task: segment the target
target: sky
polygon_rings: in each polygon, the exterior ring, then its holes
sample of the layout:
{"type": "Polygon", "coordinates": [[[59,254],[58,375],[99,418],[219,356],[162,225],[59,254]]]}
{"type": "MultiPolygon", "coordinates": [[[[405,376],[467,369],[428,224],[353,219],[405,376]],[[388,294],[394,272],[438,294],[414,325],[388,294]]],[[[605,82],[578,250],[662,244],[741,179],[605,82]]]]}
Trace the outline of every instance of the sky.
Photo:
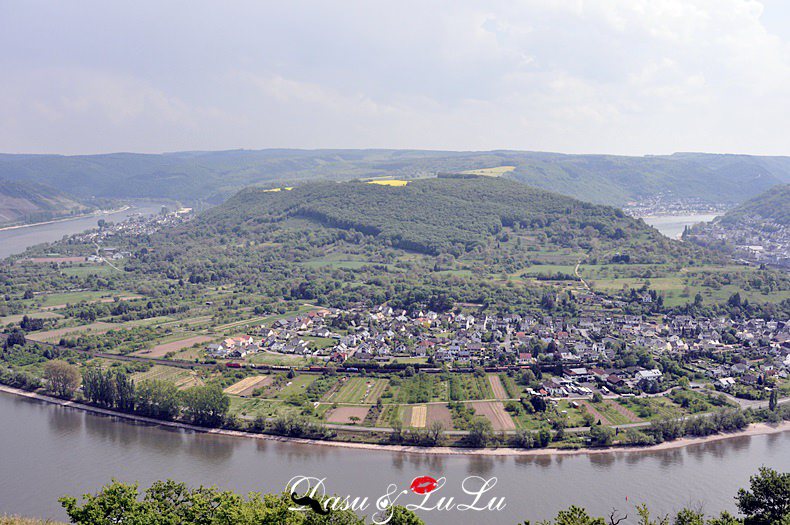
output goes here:
{"type": "Polygon", "coordinates": [[[81,154],[126,151],[140,152],[276,148],[387,148],[473,150],[503,149],[639,155],[692,151],[790,155],[790,2],[783,0],[510,0],[285,1],[0,0],[0,152],[81,154]]]}

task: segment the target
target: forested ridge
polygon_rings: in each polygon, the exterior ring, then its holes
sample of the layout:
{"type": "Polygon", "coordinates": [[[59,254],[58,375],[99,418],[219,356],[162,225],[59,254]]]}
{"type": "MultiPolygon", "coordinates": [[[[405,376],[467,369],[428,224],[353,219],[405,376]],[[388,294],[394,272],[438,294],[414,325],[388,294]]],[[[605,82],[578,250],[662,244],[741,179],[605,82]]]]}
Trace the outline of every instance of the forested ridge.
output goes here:
{"type": "Polygon", "coordinates": [[[725,224],[736,224],[748,217],[776,221],[774,222],[790,227],[790,183],[773,187],[767,191],[731,210],[721,218],[721,222],[725,224]]]}
{"type": "Polygon", "coordinates": [[[617,205],[662,193],[676,197],[688,197],[717,202],[741,202],[777,184],[790,182],[790,158],[686,153],[661,156],[570,155],[553,153],[514,151],[466,152],[402,150],[281,150],[274,149],[168,153],[159,155],[122,153],[98,155],[0,155],[0,178],[42,183],[82,198],[92,196],[109,198],[154,197],[193,201],[208,200],[218,203],[245,186],[291,185],[297,182],[389,176],[409,179],[432,174],[504,166],[514,168],[506,176],[531,185],[592,202],[617,205]]]}
{"type": "Polygon", "coordinates": [[[306,218],[328,227],[354,231],[377,237],[392,246],[432,255],[448,253],[458,256],[485,244],[486,239],[499,234],[507,227],[545,233],[550,242],[558,245],[565,244],[574,238],[597,238],[606,243],[644,234],[652,242],[661,243],[663,237],[640,222],[624,215],[620,209],[591,204],[505,179],[485,177],[441,177],[413,181],[403,187],[392,187],[361,182],[308,184],[289,191],[271,192],[252,188],[244,190],[215,211],[206,215],[204,222],[227,225],[234,222],[239,226],[266,223],[276,224],[289,218],[306,218]]]}

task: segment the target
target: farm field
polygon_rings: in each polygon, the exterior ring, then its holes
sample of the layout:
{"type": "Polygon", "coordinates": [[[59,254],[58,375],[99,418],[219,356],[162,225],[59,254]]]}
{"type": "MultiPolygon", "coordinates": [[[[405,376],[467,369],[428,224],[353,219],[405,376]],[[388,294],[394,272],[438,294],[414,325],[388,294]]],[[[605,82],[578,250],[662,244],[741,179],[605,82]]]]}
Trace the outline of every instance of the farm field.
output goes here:
{"type": "Polygon", "coordinates": [[[489,374],[487,377],[488,380],[495,399],[508,399],[508,396],[499,376],[495,374],[489,374]]]}
{"type": "Polygon", "coordinates": [[[253,376],[245,378],[234,384],[224,389],[225,394],[236,395],[242,397],[248,397],[258,388],[262,388],[272,383],[273,379],[272,375],[266,375],[262,376],[253,376]]]}
{"type": "Polygon", "coordinates": [[[467,374],[454,374],[450,377],[449,384],[449,394],[450,400],[457,400],[459,401],[470,400],[494,399],[494,395],[491,382],[484,376],[480,377],[475,375],[467,374]]]}
{"type": "Polygon", "coordinates": [[[482,168],[478,169],[473,169],[460,172],[462,173],[467,174],[497,177],[513,171],[517,168],[514,166],[497,166],[499,167],[482,168]]]}
{"type": "Polygon", "coordinates": [[[410,421],[408,426],[416,428],[425,428],[427,423],[427,407],[428,406],[424,405],[411,406],[410,421]]]}
{"type": "Polygon", "coordinates": [[[26,315],[31,318],[40,319],[54,319],[64,317],[60,314],[55,312],[49,311],[37,311],[24,314],[20,314],[12,315],[4,317],[0,317],[0,325],[5,325],[11,323],[19,323],[23,318],[26,315]]]}
{"type": "Polygon", "coordinates": [[[511,417],[504,409],[504,405],[500,402],[495,402],[487,401],[485,402],[473,402],[469,404],[475,409],[475,414],[487,418],[491,423],[495,431],[503,430],[514,430],[516,426],[511,417]]]}
{"type": "Polygon", "coordinates": [[[120,328],[120,325],[102,322],[96,322],[91,324],[73,327],[55,329],[41,332],[32,333],[26,337],[32,341],[45,342],[53,342],[57,343],[63,336],[80,332],[95,334],[102,334],[114,329],[120,328]]]}
{"type": "Polygon", "coordinates": [[[327,422],[338,424],[352,424],[362,422],[371,408],[367,406],[342,406],[328,411],[326,418],[327,422]]]}
{"type": "Polygon", "coordinates": [[[188,337],[157,345],[148,350],[142,350],[132,353],[131,355],[148,357],[153,358],[161,358],[172,352],[175,353],[187,348],[189,348],[196,344],[205,343],[211,341],[212,337],[203,335],[197,336],[189,336],[189,334],[184,334],[188,337]]]}
{"type": "Polygon", "coordinates": [[[389,381],[385,379],[373,379],[357,377],[350,377],[343,385],[333,396],[331,401],[339,403],[366,403],[373,404],[377,401],[388,385],[389,381]]]}
{"type": "Polygon", "coordinates": [[[276,392],[273,397],[277,399],[286,399],[291,396],[300,394],[305,392],[306,388],[316,380],[320,376],[305,374],[301,374],[292,379],[286,381],[283,387],[276,392]]]}
{"type": "Polygon", "coordinates": [[[449,430],[453,429],[452,418],[450,411],[445,403],[434,403],[427,406],[427,423],[429,426],[434,422],[438,421],[443,425],[444,429],[449,430]]]}
{"type": "Polygon", "coordinates": [[[155,380],[166,381],[174,383],[179,389],[183,389],[203,384],[202,380],[199,379],[194,371],[180,368],[161,365],[155,365],[146,371],[133,374],[132,379],[136,382],[148,380],[155,380]]]}

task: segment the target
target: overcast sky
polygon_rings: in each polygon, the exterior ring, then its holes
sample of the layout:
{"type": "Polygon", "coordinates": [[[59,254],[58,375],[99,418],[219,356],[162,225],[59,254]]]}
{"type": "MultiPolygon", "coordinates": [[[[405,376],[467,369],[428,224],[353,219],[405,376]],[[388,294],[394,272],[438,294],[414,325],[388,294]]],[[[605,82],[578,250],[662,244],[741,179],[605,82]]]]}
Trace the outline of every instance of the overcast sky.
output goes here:
{"type": "Polygon", "coordinates": [[[695,151],[790,155],[790,3],[786,0],[631,0],[391,1],[169,1],[0,0],[0,151],[45,153],[152,152],[183,150],[288,147],[313,148],[408,148],[468,150],[506,149],[637,154],[695,151]]]}

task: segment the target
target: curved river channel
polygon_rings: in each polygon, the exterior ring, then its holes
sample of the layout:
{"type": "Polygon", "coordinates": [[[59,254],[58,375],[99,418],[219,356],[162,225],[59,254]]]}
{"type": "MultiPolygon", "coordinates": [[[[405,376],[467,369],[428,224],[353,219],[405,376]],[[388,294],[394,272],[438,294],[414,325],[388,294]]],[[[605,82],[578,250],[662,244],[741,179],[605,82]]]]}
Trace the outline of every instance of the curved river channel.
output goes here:
{"type": "MultiPolygon", "coordinates": [[[[56,499],[65,494],[79,495],[96,489],[114,477],[124,481],[139,481],[143,487],[158,479],[169,478],[241,491],[281,491],[294,475],[325,477],[329,492],[370,498],[372,507],[391,482],[407,489],[413,478],[424,475],[448,478],[441,495],[454,496],[459,503],[472,501],[460,491],[460,482],[468,476],[498,477],[497,485],[485,496],[506,497],[506,506],[501,512],[421,512],[428,524],[516,523],[550,517],[571,504],[583,505],[600,516],[615,507],[634,516],[634,505],[644,501],[657,512],[668,512],[685,505],[702,506],[706,511],[734,510],[733,497],[761,464],[785,471],[790,470],[790,432],[761,436],[741,437],[657,452],[538,457],[436,456],[286,443],[197,433],[135,423],[0,393],[0,512],[65,519],[56,499]]],[[[402,503],[417,503],[418,497],[409,493],[410,499],[402,503]]]]}

